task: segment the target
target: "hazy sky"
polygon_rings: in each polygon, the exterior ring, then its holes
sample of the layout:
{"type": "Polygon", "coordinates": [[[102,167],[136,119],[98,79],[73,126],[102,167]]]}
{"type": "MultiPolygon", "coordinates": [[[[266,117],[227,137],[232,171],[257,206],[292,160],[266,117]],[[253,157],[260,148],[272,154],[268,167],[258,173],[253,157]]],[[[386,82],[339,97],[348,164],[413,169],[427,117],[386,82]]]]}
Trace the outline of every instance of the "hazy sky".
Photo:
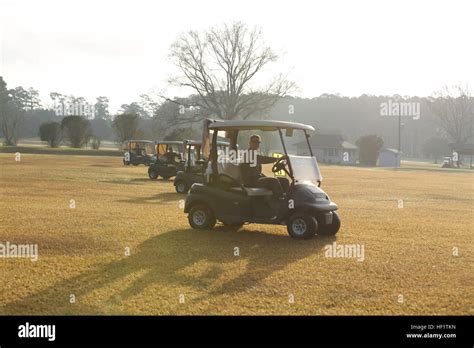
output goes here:
{"type": "Polygon", "coordinates": [[[296,94],[303,97],[313,97],[325,93],[339,93],[350,96],[357,96],[364,93],[375,94],[429,95],[443,85],[461,82],[474,86],[474,1],[380,1],[251,0],[147,1],[143,0],[123,1],[88,0],[50,1],[0,0],[0,21],[1,31],[0,72],[10,88],[20,85],[26,88],[31,86],[40,90],[42,99],[50,102],[49,93],[53,91],[83,97],[92,102],[96,96],[103,95],[110,97],[112,112],[121,105],[138,99],[139,94],[155,89],[164,90],[168,96],[187,95],[189,91],[170,88],[166,78],[176,70],[168,59],[169,47],[180,32],[207,27],[237,20],[262,28],[264,38],[280,56],[280,62],[268,67],[269,72],[289,72],[289,76],[300,87],[296,94]]]}

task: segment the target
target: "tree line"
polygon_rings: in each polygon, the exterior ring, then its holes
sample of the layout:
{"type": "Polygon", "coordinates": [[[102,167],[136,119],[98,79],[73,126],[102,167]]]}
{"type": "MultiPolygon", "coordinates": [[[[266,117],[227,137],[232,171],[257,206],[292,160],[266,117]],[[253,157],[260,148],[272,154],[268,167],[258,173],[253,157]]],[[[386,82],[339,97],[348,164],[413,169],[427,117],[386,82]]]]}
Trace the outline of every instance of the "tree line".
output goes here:
{"type": "Polygon", "coordinates": [[[387,101],[420,103],[421,111],[419,119],[403,117],[401,128],[402,152],[413,157],[446,155],[450,143],[461,144],[472,143],[473,99],[467,86],[458,85],[441,89],[429,97],[383,96],[363,95],[351,98],[338,95],[324,94],[314,98],[300,98],[292,96],[297,87],[295,83],[286,79],[284,73],[270,74],[272,64],[278,60],[278,56],[264,40],[261,29],[236,22],[227,25],[212,27],[202,31],[190,31],[180,34],[170,48],[169,56],[180,72],[169,79],[169,84],[190,91],[187,98],[175,98],[157,93],[142,94],[137,101],[121,105],[121,109],[113,116],[109,111],[109,99],[100,95],[87,115],[71,106],[87,104],[84,98],[54,92],[49,94],[54,106],[42,109],[37,91],[32,88],[26,89],[19,87],[8,90],[2,77],[0,84],[0,129],[6,145],[16,145],[20,136],[31,137],[40,133],[40,137],[52,146],[58,146],[63,140],[77,148],[93,142],[100,145],[101,140],[113,140],[120,142],[132,138],[199,137],[199,121],[207,117],[222,119],[247,119],[266,118],[295,121],[314,125],[320,132],[341,134],[349,141],[355,142],[362,136],[375,135],[383,139],[384,145],[396,148],[398,144],[398,117],[382,117],[380,106],[387,101]],[[265,75],[264,83],[260,85],[255,77],[265,75]]]}

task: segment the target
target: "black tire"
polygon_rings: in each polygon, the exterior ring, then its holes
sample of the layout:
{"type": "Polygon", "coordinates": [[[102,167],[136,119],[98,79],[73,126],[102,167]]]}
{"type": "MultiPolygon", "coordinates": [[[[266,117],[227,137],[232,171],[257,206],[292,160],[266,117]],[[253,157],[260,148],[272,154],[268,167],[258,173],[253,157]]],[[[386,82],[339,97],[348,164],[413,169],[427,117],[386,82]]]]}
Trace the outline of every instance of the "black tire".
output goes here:
{"type": "Polygon", "coordinates": [[[138,163],[133,163],[134,166],[138,166],[140,164],[138,163]]]}
{"type": "Polygon", "coordinates": [[[179,193],[185,194],[189,191],[189,187],[187,183],[184,181],[180,180],[176,182],[175,185],[176,192],[179,193]]]}
{"type": "Polygon", "coordinates": [[[339,230],[341,225],[341,222],[339,216],[337,212],[333,211],[333,217],[332,224],[330,225],[321,225],[317,232],[318,235],[323,236],[332,236],[336,234],[339,230]]]}
{"type": "Polygon", "coordinates": [[[131,165],[130,164],[130,162],[128,161],[123,161],[123,164],[127,166],[131,165]]]}
{"type": "Polygon", "coordinates": [[[199,204],[193,207],[192,207],[188,215],[188,221],[192,228],[197,229],[212,229],[216,223],[216,219],[213,212],[208,206],[199,204]]]}
{"type": "Polygon", "coordinates": [[[289,234],[292,238],[299,239],[307,239],[311,238],[317,233],[318,226],[317,220],[313,216],[302,213],[296,213],[290,217],[287,223],[287,229],[289,234]]]}
{"type": "Polygon", "coordinates": [[[157,170],[152,168],[151,166],[148,170],[148,174],[150,179],[152,180],[156,180],[158,178],[158,174],[157,170]]]}

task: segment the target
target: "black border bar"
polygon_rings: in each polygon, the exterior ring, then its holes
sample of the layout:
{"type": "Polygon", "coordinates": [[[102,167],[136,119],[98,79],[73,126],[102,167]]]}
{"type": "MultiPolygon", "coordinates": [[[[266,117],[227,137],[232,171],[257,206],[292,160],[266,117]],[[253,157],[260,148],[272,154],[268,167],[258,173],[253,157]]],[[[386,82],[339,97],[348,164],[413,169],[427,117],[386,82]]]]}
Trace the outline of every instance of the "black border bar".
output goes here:
{"type": "Polygon", "coordinates": [[[421,346],[445,345],[450,346],[473,346],[474,341],[472,316],[295,316],[289,317],[271,316],[95,316],[1,316],[0,321],[0,348],[30,345],[36,346],[81,345],[136,345],[153,344],[216,344],[220,345],[227,344],[278,344],[293,345],[297,344],[338,345],[379,344],[421,346]],[[19,326],[27,323],[37,325],[55,325],[55,340],[51,342],[46,338],[22,338],[18,336],[19,326]],[[407,334],[423,334],[453,334],[457,337],[442,338],[424,337],[408,339],[407,334]]]}

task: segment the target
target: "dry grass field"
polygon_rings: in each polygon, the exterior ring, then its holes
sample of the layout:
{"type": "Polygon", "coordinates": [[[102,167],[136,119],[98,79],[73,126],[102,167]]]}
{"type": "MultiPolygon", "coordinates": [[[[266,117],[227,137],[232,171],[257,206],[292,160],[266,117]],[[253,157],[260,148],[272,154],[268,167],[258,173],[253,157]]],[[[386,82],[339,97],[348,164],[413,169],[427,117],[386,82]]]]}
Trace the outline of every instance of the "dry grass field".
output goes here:
{"type": "Polygon", "coordinates": [[[207,314],[264,315],[374,315],[379,314],[422,315],[474,315],[474,211],[474,175],[468,171],[442,170],[434,166],[417,165],[399,170],[321,166],[324,178],[323,187],[339,207],[343,226],[335,238],[316,238],[305,241],[292,240],[288,235],[285,226],[247,225],[237,231],[218,225],[211,231],[191,230],[179,202],[184,196],[176,194],[171,181],[149,181],[144,166],[124,167],[119,157],[40,155],[23,155],[20,162],[15,162],[13,154],[0,154],[0,243],[39,244],[39,258],[36,262],[22,258],[0,258],[0,314],[61,314],[202,315],[207,314]],[[366,256],[361,263],[353,258],[325,258],[324,247],[335,241],[339,244],[362,244],[366,256]],[[234,256],[234,247],[239,247],[240,256],[234,256]],[[75,209],[70,208],[70,199],[75,200],[75,209]],[[403,208],[399,208],[399,199],[403,200],[403,208]]]}

